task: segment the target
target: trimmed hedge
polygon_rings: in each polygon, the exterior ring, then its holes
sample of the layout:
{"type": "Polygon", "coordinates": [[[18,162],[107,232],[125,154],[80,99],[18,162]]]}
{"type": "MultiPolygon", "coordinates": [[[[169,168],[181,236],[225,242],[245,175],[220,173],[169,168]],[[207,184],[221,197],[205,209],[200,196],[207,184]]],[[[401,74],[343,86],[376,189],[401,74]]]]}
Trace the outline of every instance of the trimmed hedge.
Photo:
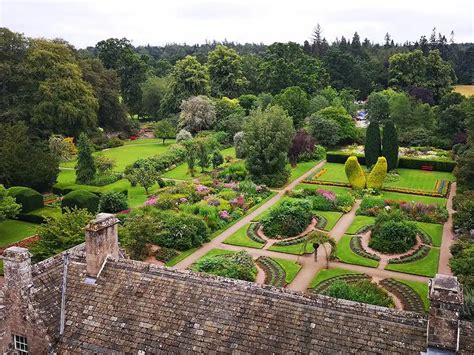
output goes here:
{"type": "Polygon", "coordinates": [[[366,178],[364,172],[361,167],[356,157],[352,156],[348,158],[345,164],[345,171],[347,178],[352,186],[353,189],[364,189],[366,186],[366,178]]]}
{"type": "Polygon", "coordinates": [[[52,192],[57,195],[64,196],[70,193],[70,192],[79,190],[91,192],[100,197],[107,192],[116,192],[124,194],[126,196],[128,196],[128,189],[123,189],[117,188],[105,189],[105,187],[99,187],[88,185],[71,185],[63,187],[54,185],[52,189],[52,192]]]}
{"type": "Polygon", "coordinates": [[[76,190],[69,193],[63,198],[61,203],[61,207],[63,211],[67,207],[71,209],[75,208],[86,209],[92,213],[96,213],[98,209],[99,203],[99,197],[95,194],[91,192],[84,190],[76,190]]]}
{"type": "Polygon", "coordinates": [[[8,195],[15,198],[16,202],[22,206],[21,212],[24,214],[35,210],[44,207],[43,196],[38,192],[28,187],[16,186],[17,187],[12,187],[8,189],[8,195]]]}
{"type": "MultiPolygon", "coordinates": [[[[456,166],[456,162],[452,161],[433,160],[413,158],[409,157],[400,157],[399,159],[398,168],[415,169],[421,169],[421,167],[427,165],[432,166],[434,171],[452,172],[456,166]]],[[[354,155],[352,154],[340,152],[328,152],[326,155],[326,162],[339,163],[344,164],[349,156],[354,155]]],[[[365,157],[357,154],[357,159],[361,165],[365,165],[366,161],[365,157]]]]}
{"type": "Polygon", "coordinates": [[[386,177],[387,173],[387,162],[385,158],[386,157],[379,157],[375,165],[369,175],[367,179],[367,188],[379,190],[382,189],[384,181],[386,177]]]}

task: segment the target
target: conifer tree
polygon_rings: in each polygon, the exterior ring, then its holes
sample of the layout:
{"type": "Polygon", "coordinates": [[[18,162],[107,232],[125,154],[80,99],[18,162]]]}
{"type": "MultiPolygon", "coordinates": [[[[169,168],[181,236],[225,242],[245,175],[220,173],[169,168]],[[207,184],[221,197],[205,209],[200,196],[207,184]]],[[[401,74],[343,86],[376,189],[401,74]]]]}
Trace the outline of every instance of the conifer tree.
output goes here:
{"type": "Polygon", "coordinates": [[[386,158],[388,166],[388,171],[392,170],[397,168],[398,164],[398,153],[399,149],[397,132],[395,126],[392,121],[387,121],[384,127],[383,133],[382,146],[382,155],[386,158]]]}
{"type": "Polygon", "coordinates": [[[92,147],[90,141],[85,133],[81,133],[79,137],[77,146],[78,148],[78,159],[77,164],[75,168],[76,172],[76,183],[85,184],[89,182],[94,179],[96,172],[96,168],[93,156],[92,155],[92,147]]]}
{"type": "Polygon", "coordinates": [[[373,166],[377,161],[378,157],[382,155],[381,148],[381,141],[379,125],[377,122],[373,121],[369,125],[367,129],[365,145],[365,150],[366,166],[369,167],[373,166]]]}

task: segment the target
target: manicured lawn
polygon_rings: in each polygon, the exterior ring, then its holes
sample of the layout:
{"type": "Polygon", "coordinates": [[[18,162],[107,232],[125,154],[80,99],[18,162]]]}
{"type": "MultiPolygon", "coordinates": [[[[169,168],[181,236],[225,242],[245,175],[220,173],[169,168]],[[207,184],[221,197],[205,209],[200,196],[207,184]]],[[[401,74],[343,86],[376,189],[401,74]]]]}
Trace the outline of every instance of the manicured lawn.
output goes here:
{"type": "MultiPolygon", "coordinates": [[[[164,178],[189,181],[200,178],[207,174],[201,172],[201,168],[198,166],[195,167],[195,176],[193,177],[189,174],[187,162],[179,165],[175,168],[162,174],[163,179],[164,178]]],[[[224,157],[229,156],[235,158],[235,147],[231,147],[223,150],[221,152],[224,157]]],[[[212,167],[210,167],[207,172],[212,171],[212,167]]]]}
{"type": "Polygon", "coordinates": [[[309,288],[313,288],[315,287],[322,282],[333,277],[339,276],[342,275],[351,275],[360,274],[360,273],[340,268],[336,268],[332,269],[326,269],[319,271],[312,281],[309,287],[309,288]]]}
{"type": "Polygon", "coordinates": [[[296,262],[295,261],[272,257],[272,259],[278,263],[285,271],[286,276],[285,279],[286,284],[288,284],[292,282],[298,273],[301,269],[302,268],[300,264],[296,262]]]}
{"type": "Polygon", "coordinates": [[[272,245],[268,250],[284,253],[288,254],[301,255],[305,254],[305,252],[308,253],[312,253],[314,252],[314,248],[311,242],[306,245],[306,250],[304,247],[304,243],[300,243],[298,244],[291,245],[285,246],[280,246],[272,245]]]}
{"type": "Polygon", "coordinates": [[[209,257],[221,255],[232,254],[236,252],[232,251],[223,249],[214,248],[216,249],[212,249],[199,259],[200,260],[204,258],[209,257]]]}
{"type": "MultiPolygon", "coordinates": [[[[131,141],[123,146],[119,147],[111,148],[100,151],[94,153],[94,156],[104,156],[116,160],[116,167],[113,169],[118,172],[122,172],[126,166],[135,162],[136,160],[162,154],[166,152],[171,144],[175,144],[175,140],[167,140],[164,146],[161,140],[151,139],[141,139],[139,140],[131,141]]],[[[60,163],[62,167],[74,168],[77,162],[75,161],[64,163],[60,163]]]]}
{"type": "Polygon", "coordinates": [[[298,163],[296,167],[292,168],[291,169],[291,174],[289,180],[289,182],[293,181],[298,178],[311,169],[319,163],[320,162],[315,161],[311,161],[309,162],[304,162],[298,163]]]}
{"type": "Polygon", "coordinates": [[[323,167],[323,169],[326,169],[326,172],[324,173],[319,177],[316,179],[319,180],[331,181],[340,182],[348,182],[345,172],[344,164],[332,163],[326,163],[323,167]]]}
{"type": "Polygon", "coordinates": [[[324,230],[329,231],[334,227],[338,220],[342,217],[343,213],[339,212],[329,211],[314,211],[315,215],[317,216],[319,215],[326,218],[327,219],[327,223],[325,227],[324,226],[324,230]]]}
{"type": "Polygon", "coordinates": [[[376,218],[367,216],[357,215],[353,221],[353,222],[346,232],[348,234],[355,234],[363,227],[373,225],[375,221],[375,219],[376,218]]]}
{"type": "Polygon", "coordinates": [[[36,232],[37,225],[31,223],[10,219],[0,222],[0,247],[2,247],[21,240],[31,236],[35,234],[36,232]]]}
{"type": "Polygon", "coordinates": [[[172,259],[168,261],[165,265],[171,267],[175,265],[199,249],[200,248],[196,247],[180,253],[179,255],[172,259]]]}
{"type": "Polygon", "coordinates": [[[413,262],[398,264],[388,264],[384,269],[395,271],[411,274],[419,275],[423,276],[434,277],[437,272],[438,268],[439,256],[440,252],[438,248],[432,248],[428,254],[425,258],[413,262]]]}
{"type": "Polygon", "coordinates": [[[60,217],[62,213],[60,207],[55,207],[57,208],[51,207],[44,207],[33,211],[27,214],[31,215],[54,218],[59,217],[60,217]]]}
{"type": "Polygon", "coordinates": [[[339,260],[344,263],[352,264],[370,267],[376,268],[378,265],[378,261],[363,257],[356,254],[350,249],[350,241],[352,237],[348,235],[344,235],[340,240],[338,244],[337,243],[336,255],[339,260]]]}
{"type": "Polygon", "coordinates": [[[438,247],[442,246],[441,245],[443,232],[443,225],[439,224],[426,223],[420,222],[416,222],[419,228],[420,228],[431,237],[433,244],[433,246],[438,247]]]}
{"type": "Polygon", "coordinates": [[[428,311],[430,306],[430,302],[428,296],[428,284],[423,282],[412,281],[399,279],[396,279],[397,281],[406,285],[412,288],[420,297],[423,302],[424,307],[425,311],[428,311]]]}
{"type": "Polygon", "coordinates": [[[326,190],[331,191],[337,194],[350,193],[352,190],[349,188],[337,186],[325,185],[318,185],[314,184],[300,183],[295,188],[295,190],[300,190],[304,189],[313,191],[316,190],[322,189],[326,190]]]}
{"type": "Polygon", "coordinates": [[[397,169],[398,174],[399,172],[399,177],[398,181],[390,182],[385,182],[383,186],[390,187],[397,187],[414,189],[426,191],[434,191],[435,185],[437,180],[447,180],[451,181],[455,180],[455,179],[452,173],[435,171],[426,171],[415,169],[397,169]]]}
{"type": "Polygon", "coordinates": [[[438,197],[425,196],[419,195],[409,194],[405,194],[396,192],[382,191],[382,197],[385,199],[398,200],[402,200],[408,202],[421,202],[427,204],[435,204],[445,206],[447,202],[447,199],[438,197]]]}
{"type": "Polygon", "coordinates": [[[251,239],[247,236],[247,230],[249,226],[250,225],[245,225],[245,226],[241,228],[236,232],[225,240],[224,243],[227,244],[247,247],[261,249],[266,244],[259,243],[251,239]]]}

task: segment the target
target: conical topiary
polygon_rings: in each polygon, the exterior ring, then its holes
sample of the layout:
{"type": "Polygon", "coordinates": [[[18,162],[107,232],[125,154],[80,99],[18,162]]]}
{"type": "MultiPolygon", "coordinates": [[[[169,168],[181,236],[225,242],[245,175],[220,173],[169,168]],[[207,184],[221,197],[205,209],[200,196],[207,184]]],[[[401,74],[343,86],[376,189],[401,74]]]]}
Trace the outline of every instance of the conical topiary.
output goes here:
{"type": "Polygon", "coordinates": [[[375,189],[379,190],[382,189],[384,180],[385,180],[387,173],[387,161],[385,157],[379,157],[376,164],[374,166],[367,179],[367,187],[371,189],[375,189]]]}
{"type": "Polygon", "coordinates": [[[356,156],[350,156],[346,161],[345,165],[345,169],[346,175],[353,189],[364,189],[366,185],[366,178],[364,172],[359,163],[356,156]]]}

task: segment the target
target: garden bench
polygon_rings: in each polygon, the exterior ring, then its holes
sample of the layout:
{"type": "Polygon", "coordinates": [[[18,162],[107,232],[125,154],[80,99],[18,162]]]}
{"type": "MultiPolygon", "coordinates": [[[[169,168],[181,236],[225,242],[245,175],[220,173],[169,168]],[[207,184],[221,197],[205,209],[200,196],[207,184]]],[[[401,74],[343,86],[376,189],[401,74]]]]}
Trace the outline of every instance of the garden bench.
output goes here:
{"type": "Polygon", "coordinates": [[[433,171],[433,166],[431,165],[422,165],[421,168],[421,170],[428,171],[433,171]]]}

